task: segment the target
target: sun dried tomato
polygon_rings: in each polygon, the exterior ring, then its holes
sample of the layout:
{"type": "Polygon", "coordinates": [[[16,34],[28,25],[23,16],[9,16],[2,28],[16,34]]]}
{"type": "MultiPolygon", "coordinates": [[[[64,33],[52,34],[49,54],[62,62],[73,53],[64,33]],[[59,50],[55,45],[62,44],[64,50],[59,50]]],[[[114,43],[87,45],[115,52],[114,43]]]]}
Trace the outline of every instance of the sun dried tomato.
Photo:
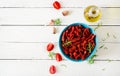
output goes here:
{"type": "Polygon", "coordinates": [[[88,43],[91,43],[92,48],[93,46],[92,50],[94,48],[95,44],[94,40],[95,36],[95,35],[91,33],[89,28],[85,28],[80,25],[78,26],[79,25],[75,26],[70,26],[65,30],[66,31],[62,33],[62,38],[61,42],[62,40],[62,45],[63,51],[67,56],[68,54],[68,57],[72,58],[70,59],[75,59],[76,60],[80,59],[84,60],[86,58],[90,55],[90,53],[87,49],[88,45],[88,43]],[[65,47],[65,43],[70,43],[66,46],[65,47]]]}

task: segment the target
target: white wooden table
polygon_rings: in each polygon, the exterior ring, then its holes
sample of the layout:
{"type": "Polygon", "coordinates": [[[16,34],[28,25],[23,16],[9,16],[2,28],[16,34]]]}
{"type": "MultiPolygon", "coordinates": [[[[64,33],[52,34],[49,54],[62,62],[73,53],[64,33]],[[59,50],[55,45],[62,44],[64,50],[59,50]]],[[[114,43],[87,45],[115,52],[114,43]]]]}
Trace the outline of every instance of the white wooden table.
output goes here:
{"type": "Polygon", "coordinates": [[[52,6],[52,2],[53,4],[54,0],[0,0],[0,76],[120,76],[120,0],[59,0],[62,6],[63,7],[59,10],[55,10],[52,6]],[[100,21],[98,23],[101,22],[103,23],[102,27],[97,30],[96,32],[99,38],[99,46],[103,45],[103,44],[109,49],[105,49],[103,48],[99,50],[98,49],[97,55],[98,55],[95,59],[95,64],[90,64],[89,65],[87,61],[75,63],[68,60],[63,57],[64,59],[66,59],[61,62],[56,62],[56,60],[55,59],[51,60],[48,56],[48,52],[46,50],[46,45],[50,42],[51,42],[55,43],[55,47],[53,51],[56,52],[60,52],[58,45],[58,41],[60,33],[63,29],[66,26],[55,26],[58,30],[57,34],[52,34],[52,26],[47,26],[49,23],[51,19],[53,19],[60,18],[62,21],[62,25],[67,25],[76,22],[83,22],[88,24],[95,28],[97,23],[93,23],[89,23],[85,20],[83,15],[84,9],[84,8],[89,5],[96,5],[100,7],[101,7],[102,13],[102,17],[100,21]],[[49,72],[49,68],[52,64],[57,66],[57,70],[56,74],[52,75],[49,72]],[[61,13],[64,10],[68,10],[72,12],[69,16],[63,17],[61,13]],[[106,37],[106,33],[110,33],[110,37],[104,42],[100,41],[106,37]],[[61,64],[64,64],[68,66],[66,68],[61,66],[61,64]],[[116,39],[112,36],[115,35],[116,39]]]}

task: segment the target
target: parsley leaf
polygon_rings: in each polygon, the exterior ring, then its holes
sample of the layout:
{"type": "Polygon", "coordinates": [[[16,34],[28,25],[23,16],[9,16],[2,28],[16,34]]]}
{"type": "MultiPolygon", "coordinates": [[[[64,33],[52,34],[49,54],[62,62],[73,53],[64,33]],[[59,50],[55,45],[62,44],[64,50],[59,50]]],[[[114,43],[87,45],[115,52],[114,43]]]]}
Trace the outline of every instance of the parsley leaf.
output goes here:
{"type": "Polygon", "coordinates": [[[54,22],[55,25],[60,25],[61,24],[61,20],[58,18],[59,19],[55,19],[54,22]]]}
{"type": "Polygon", "coordinates": [[[94,62],[94,58],[98,55],[93,55],[88,61],[88,63],[93,64],[94,62]]]}
{"type": "Polygon", "coordinates": [[[49,56],[52,60],[55,55],[55,53],[53,52],[49,52],[48,56],[49,56]]]}

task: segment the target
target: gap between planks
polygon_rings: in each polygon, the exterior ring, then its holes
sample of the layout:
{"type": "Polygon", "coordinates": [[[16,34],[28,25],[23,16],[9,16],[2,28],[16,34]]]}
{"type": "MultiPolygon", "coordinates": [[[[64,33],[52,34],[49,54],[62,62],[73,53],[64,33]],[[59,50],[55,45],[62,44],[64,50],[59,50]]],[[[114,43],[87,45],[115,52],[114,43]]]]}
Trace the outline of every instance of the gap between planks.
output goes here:
{"type": "MultiPolygon", "coordinates": [[[[44,60],[42,61],[47,60],[51,60],[49,61],[53,60],[57,60],[55,59],[0,59],[0,61],[3,60],[11,60],[9,61],[14,60],[26,60],[24,61],[29,60],[35,60],[33,61],[40,60],[44,60]]],[[[111,59],[107,60],[109,59],[94,59],[94,61],[110,61],[108,62],[113,61],[120,61],[120,60],[114,60],[116,59],[112,60],[114,59],[110,60],[111,59]]],[[[63,61],[67,61],[69,60],[63,59],[63,61]]]]}
{"type": "MultiPolygon", "coordinates": [[[[33,43],[37,44],[44,43],[49,43],[47,42],[24,42],[12,41],[3,41],[3,43],[33,43]]],[[[101,43],[109,43],[116,44],[120,44],[120,42],[98,42],[101,43]]],[[[59,42],[55,42],[53,43],[57,43],[59,42]]]]}
{"type": "MultiPolygon", "coordinates": [[[[1,8],[54,8],[52,7],[0,7],[1,8]]],[[[63,8],[87,8],[85,7],[60,7],[63,8]]],[[[102,8],[120,8],[120,7],[99,7],[102,8]]]]}
{"type": "MultiPolygon", "coordinates": [[[[49,26],[47,27],[52,26],[67,26],[67,24],[61,25],[46,25],[42,24],[36,25],[32,24],[34,25],[25,25],[13,24],[15,25],[7,24],[1,24],[0,26],[4,27],[5,26],[16,26],[14,27],[19,26],[41,26],[39,27],[44,26],[49,26]]],[[[120,25],[106,25],[102,24],[102,27],[106,26],[104,27],[108,26],[106,27],[111,26],[116,26],[114,27],[120,26],[120,25]]],[[[89,25],[92,26],[98,26],[96,25],[89,25]]]]}

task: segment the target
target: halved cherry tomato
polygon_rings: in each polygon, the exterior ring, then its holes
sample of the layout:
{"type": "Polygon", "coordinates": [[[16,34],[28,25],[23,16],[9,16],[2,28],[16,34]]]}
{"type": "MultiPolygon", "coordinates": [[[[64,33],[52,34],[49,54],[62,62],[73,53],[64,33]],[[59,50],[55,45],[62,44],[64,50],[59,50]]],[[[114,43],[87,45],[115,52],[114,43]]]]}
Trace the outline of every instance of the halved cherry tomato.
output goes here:
{"type": "Polygon", "coordinates": [[[49,71],[51,74],[55,74],[56,72],[56,67],[53,65],[51,65],[49,69],[49,71]]]}
{"type": "Polygon", "coordinates": [[[59,2],[57,1],[56,0],[53,4],[53,7],[58,10],[62,7],[61,6],[59,2]]]}
{"type": "Polygon", "coordinates": [[[49,52],[54,48],[54,44],[53,43],[49,43],[47,46],[47,51],[49,51],[49,52]]]}
{"type": "Polygon", "coordinates": [[[56,53],[56,59],[58,62],[62,61],[62,57],[60,53],[56,53]]]}

